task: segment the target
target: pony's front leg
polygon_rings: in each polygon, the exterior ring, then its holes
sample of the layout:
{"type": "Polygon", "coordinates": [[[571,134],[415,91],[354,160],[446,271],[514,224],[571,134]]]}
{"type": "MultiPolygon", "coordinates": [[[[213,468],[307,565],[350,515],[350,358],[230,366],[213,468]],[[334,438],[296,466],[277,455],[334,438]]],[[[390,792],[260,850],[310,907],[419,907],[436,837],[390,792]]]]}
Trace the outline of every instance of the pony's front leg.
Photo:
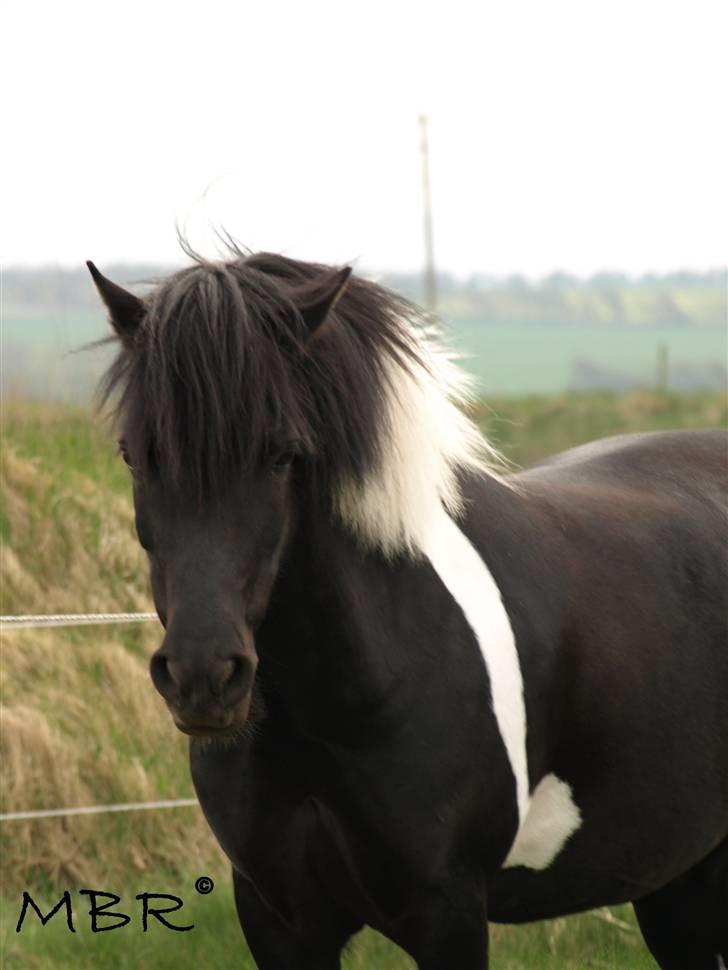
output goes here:
{"type": "Polygon", "coordinates": [[[305,920],[305,931],[300,932],[286,923],[264,903],[252,884],[233,869],[234,893],[238,917],[250,950],[259,970],[340,970],[340,958],[341,952],[349,937],[358,927],[347,929],[337,926],[329,918],[305,920]]]}
{"type": "Polygon", "coordinates": [[[485,892],[477,892],[458,886],[455,890],[441,889],[429,892],[413,914],[397,928],[396,941],[413,956],[420,970],[488,970],[488,932],[486,899],[485,892]]]}

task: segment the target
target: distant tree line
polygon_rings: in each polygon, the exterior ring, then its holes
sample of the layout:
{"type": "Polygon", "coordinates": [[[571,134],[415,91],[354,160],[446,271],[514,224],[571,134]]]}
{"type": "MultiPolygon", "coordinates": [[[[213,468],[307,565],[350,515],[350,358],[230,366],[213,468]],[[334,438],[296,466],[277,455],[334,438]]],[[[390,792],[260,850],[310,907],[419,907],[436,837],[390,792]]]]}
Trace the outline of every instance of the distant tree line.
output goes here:
{"type": "MultiPolygon", "coordinates": [[[[438,278],[439,312],[443,317],[495,323],[584,324],[706,326],[727,326],[727,277],[724,269],[699,273],[682,271],[663,275],[649,274],[636,278],[617,273],[602,273],[583,279],[564,273],[556,273],[535,282],[519,275],[497,277],[481,273],[462,279],[443,272],[438,278]]],[[[390,274],[382,275],[383,281],[416,301],[423,298],[422,278],[416,274],[390,274]]]]}
{"type": "MultiPolygon", "coordinates": [[[[705,326],[726,326],[727,277],[725,269],[703,272],[678,272],[662,275],[648,274],[635,278],[619,273],[601,273],[584,280],[565,273],[555,273],[536,282],[519,275],[499,277],[480,272],[463,279],[447,272],[438,275],[439,312],[444,318],[492,323],[523,322],[545,324],[583,324],[705,326]]],[[[98,302],[85,268],[9,268],[2,273],[2,301],[5,312],[36,314],[48,309],[96,310],[98,302]]],[[[169,272],[174,267],[146,264],[104,265],[104,271],[119,283],[146,285],[169,272]]],[[[423,280],[420,273],[368,273],[418,303],[424,299],[423,280]]]]}

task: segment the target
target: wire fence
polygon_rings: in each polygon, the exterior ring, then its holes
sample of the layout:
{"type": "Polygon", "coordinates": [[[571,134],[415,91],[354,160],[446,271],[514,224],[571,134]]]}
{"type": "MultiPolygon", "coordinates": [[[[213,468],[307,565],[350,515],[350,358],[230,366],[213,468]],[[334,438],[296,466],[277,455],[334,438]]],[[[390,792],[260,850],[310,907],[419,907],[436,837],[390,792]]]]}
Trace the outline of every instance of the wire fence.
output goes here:
{"type": "Polygon", "coordinates": [[[12,821],[86,815],[144,810],[165,809],[194,806],[198,805],[197,799],[188,799],[161,800],[146,802],[114,803],[103,805],[98,805],[52,809],[0,813],[0,821],[12,821]]]}
{"type": "Polygon", "coordinates": [[[90,625],[100,625],[122,623],[147,622],[158,619],[157,614],[152,612],[129,613],[123,613],[51,614],[19,615],[0,615],[0,629],[24,629],[54,627],[64,627],[90,625]]]}
{"type": "MultiPolygon", "coordinates": [[[[119,623],[147,622],[159,619],[156,613],[136,613],[43,614],[27,615],[0,615],[0,630],[113,624],[119,623]]],[[[146,810],[168,809],[195,806],[199,803],[195,798],[160,800],[145,802],[115,803],[103,805],[97,805],[0,813],[0,821],[16,821],[146,810]]]]}

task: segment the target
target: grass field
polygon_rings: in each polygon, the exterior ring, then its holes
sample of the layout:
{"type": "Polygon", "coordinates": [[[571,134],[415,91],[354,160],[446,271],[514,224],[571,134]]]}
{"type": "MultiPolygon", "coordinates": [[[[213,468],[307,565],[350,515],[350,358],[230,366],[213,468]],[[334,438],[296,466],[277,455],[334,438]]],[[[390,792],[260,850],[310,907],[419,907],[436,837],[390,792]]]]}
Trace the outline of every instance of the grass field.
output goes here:
{"type": "Polygon", "coordinates": [[[484,325],[480,322],[457,321],[448,327],[448,334],[454,346],[463,352],[467,369],[477,378],[480,391],[490,397],[500,395],[521,395],[533,392],[558,394],[569,388],[585,386],[577,382],[584,379],[583,367],[586,363],[602,372],[619,375],[628,382],[625,386],[655,388],[658,348],[664,347],[669,357],[669,376],[673,387],[690,386],[678,383],[693,369],[727,362],[728,344],[724,327],[696,328],[553,324],[549,325],[521,323],[484,325]]]}
{"type": "MultiPolygon", "coordinates": [[[[487,396],[562,393],[580,379],[585,361],[603,373],[616,373],[644,388],[655,387],[658,348],[664,347],[669,356],[668,386],[679,388],[687,372],[726,365],[728,345],[724,326],[629,326],[610,324],[531,323],[454,319],[443,323],[450,344],[465,357],[464,363],[477,380],[480,392],[487,396]]],[[[73,352],[108,335],[108,326],[100,309],[95,312],[75,312],[32,317],[4,314],[2,332],[2,371],[4,394],[19,393],[23,387],[40,397],[71,401],[87,399],[99,375],[114,351],[110,346],[80,353],[73,352]]]]}
{"type": "MultiPolygon", "coordinates": [[[[196,808],[0,824],[2,883],[0,937],[2,968],[201,968],[207,970],[251,967],[233,912],[227,865],[196,808]],[[196,930],[178,935],[153,924],[145,936],[137,921],[119,931],[91,935],[81,898],[74,899],[79,933],[71,935],[54,920],[44,928],[30,921],[19,936],[14,933],[23,888],[47,903],[82,887],[114,891],[126,900],[143,891],[171,892],[184,897],[196,930]],[[218,887],[210,897],[197,896],[192,886],[200,874],[211,875],[218,887]]],[[[165,707],[150,685],[146,665],[160,633],[155,623],[142,626],[17,631],[3,635],[0,681],[2,695],[0,749],[3,766],[1,811],[191,796],[184,739],[172,727],[165,707]]],[[[0,507],[0,613],[149,610],[144,557],[134,537],[126,468],[114,454],[111,438],[87,410],[11,402],[2,411],[2,503],[0,507]]],[[[492,401],[478,412],[478,419],[514,464],[527,464],[562,448],[606,434],[640,429],[728,425],[728,401],[719,395],[672,396],[642,393],[623,397],[605,395],[492,401]]],[[[647,956],[629,910],[595,913],[521,928],[493,927],[493,968],[638,970],[654,966],[647,956]]],[[[370,970],[402,970],[412,964],[377,936],[368,932],[353,943],[345,966],[370,970]]]]}

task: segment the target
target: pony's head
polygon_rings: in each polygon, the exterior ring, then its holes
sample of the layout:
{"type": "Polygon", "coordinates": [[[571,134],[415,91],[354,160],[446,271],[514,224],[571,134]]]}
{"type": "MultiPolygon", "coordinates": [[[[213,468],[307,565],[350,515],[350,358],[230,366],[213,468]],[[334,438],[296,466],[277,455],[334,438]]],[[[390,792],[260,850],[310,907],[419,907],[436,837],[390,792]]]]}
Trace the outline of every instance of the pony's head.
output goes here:
{"type": "Polygon", "coordinates": [[[120,453],[131,469],[138,537],[149,558],[152,592],[166,635],[151,661],[151,676],[182,732],[209,735],[233,733],[248,718],[257,663],[255,632],[265,615],[271,591],[299,519],[315,502],[357,537],[362,554],[417,554],[421,537],[437,505],[459,510],[458,468],[482,464],[477,450],[485,443],[455,405],[463,394],[459,374],[426,337],[413,306],[382,287],[340,270],[260,253],[214,264],[202,260],[164,280],[143,300],[109,281],[88,264],[121,346],[104,380],[103,393],[116,398],[120,453]]]}

